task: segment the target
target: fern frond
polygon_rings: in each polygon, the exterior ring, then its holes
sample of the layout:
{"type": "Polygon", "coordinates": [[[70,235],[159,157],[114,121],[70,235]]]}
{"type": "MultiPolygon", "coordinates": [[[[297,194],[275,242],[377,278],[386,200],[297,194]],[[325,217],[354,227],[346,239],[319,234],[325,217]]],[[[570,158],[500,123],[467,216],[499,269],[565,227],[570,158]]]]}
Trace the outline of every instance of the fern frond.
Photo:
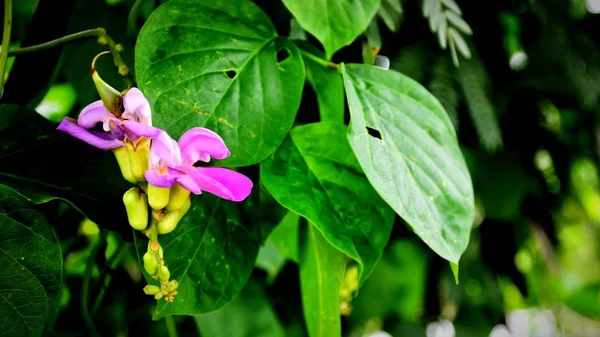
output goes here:
{"type": "Polygon", "coordinates": [[[457,110],[459,102],[460,94],[457,89],[459,84],[456,81],[456,70],[447,55],[443,55],[438,57],[433,66],[428,87],[430,91],[440,102],[448,114],[456,130],[458,131],[459,123],[457,110]]]}
{"type": "Polygon", "coordinates": [[[377,14],[378,17],[383,21],[390,31],[395,32],[398,30],[403,18],[403,10],[402,5],[400,0],[382,0],[379,8],[377,14]]]}
{"type": "Polygon", "coordinates": [[[463,90],[469,112],[474,124],[480,142],[489,153],[499,151],[503,146],[501,131],[499,125],[498,119],[493,106],[488,97],[488,75],[482,63],[475,57],[470,60],[464,62],[458,70],[458,78],[463,90]]]}

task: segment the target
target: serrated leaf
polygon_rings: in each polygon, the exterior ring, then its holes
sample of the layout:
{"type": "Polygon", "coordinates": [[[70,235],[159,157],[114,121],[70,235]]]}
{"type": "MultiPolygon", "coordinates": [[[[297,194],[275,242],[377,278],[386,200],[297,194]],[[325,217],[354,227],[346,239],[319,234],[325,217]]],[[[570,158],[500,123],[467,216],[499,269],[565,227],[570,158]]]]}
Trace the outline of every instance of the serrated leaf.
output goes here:
{"type": "Polygon", "coordinates": [[[351,116],[351,123],[347,133],[351,146],[360,164],[371,183],[388,204],[410,225],[418,236],[438,254],[447,260],[457,263],[468,244],[474,211],[474,198],[471,180],[452,125],[448,116],[439,102],[423,86],[401,74],[390,70],[386,71],[363,65],[342,65],[344,80],[351,116]]]}
{"type": "Polygon", "coordinates": [[[299,106],[304,82],[304,67],[299,50],[292,42],[278,36],[268,16],[249,0],[172,0],[159,7],[151,16],[141,30],[136,45],[136,71],[139,87],[146,95],[153,109],[154,125],[164,129],[176,140],[191,127],[204,126],[218,133],[224,140],[231,152],[231,156],[219,163],[225,166],[243,166],[260,162],[276,149],[292,125],[299,106]]]}
{"type": "Polygon", "coordinates": [[[448,29],[448,33],[450,37],[453,41],[455,45],[458,50],[466,59],[470,59],[471,57],[471,53],[470,49],[468,45],[460,33],[450,26],[448,29]]]}
{"type": "Polygon", "coordinates": [[[33,205],[23,196],[4,185],[0,185],[0,243],[0,311],[0,336],[41,336],[45,325],[50,317],[55,300],[60,288],[62,276],[62,256],[60,246],[55,236],[45,217],[39,212],[33,209],[33,205]]]}
{"type": "Polygon", "coordinates": [[[284,4],[297,20],[304,29],[316,37],[323,44],[325,51],[326,57],[329,61],[333,54],[343,47],[353,42],[357,37],[363,33],[376,14],[378,8],[381,0],[359,0],[349,1],[327,0],[283,0],[284,4]]]}
{"type": "Polygon", "coordinates": [[[347,127],[343,124],[325,123],[317,123],[294,128],[291,133],[274,155],[261,164],[261,181],[277,201],[285,207],[311,221],[332,245],[359,263],[359,276],[362,284],[378,260],[389,237],[393,220],[393,214],[390,209],[376,193],[362,173],[345,137],[347,127]]]}
{"type": "Polygon", "coordinates": [[[453,0],[441,0],[444,5],[453,11],[460,15],[462,15],[462,12],[460,8],[457,3],[453,0]]]}
{"type": "Polygon", "coordinates": [[[346,267],[346,257],[338,250],[332,246],[315,226],[310,224],[301,228],[300,239],[300,279],[303,310],[309,337],[341,337],[340,300],[340,288],[342,284],[346,267]]]}
{"type": "MultiPolygon", "coordinates": [[[[226,305],[237,296],[250,276],[261,244],[262,233],[273,228],[261,228],[266,225],[258,221],[250,221],[250,216],[242,214],[243,204],[226,201],[208,194],[203,194],[192,199],[192,206],[173,232],[159,236],[159,242],[163,248],[165,261],[171,273],[171,279],[175,279],[179,282],[178,293],[173,303],[168,303],[163,300],[158,301],[157,307],[153,314],[155,320],[168,315],[199,315],[215,311],[226,305]]],[[[147,251],[148,238],[138,233],[135,238],[139,258],[147,251]]],[[[146,281],[150,284],[157,284],[144,270],[146,281]]]]}
{"type": "Polygon", "coordinates": [[[446,10],[444,13],[446,18],[458,29],[462,31],[464,33],[468,35],[472,35],[472,33],[473,33],[471,28],[465,20],[459,15],[452,11],[450,11],[446,10]]]}

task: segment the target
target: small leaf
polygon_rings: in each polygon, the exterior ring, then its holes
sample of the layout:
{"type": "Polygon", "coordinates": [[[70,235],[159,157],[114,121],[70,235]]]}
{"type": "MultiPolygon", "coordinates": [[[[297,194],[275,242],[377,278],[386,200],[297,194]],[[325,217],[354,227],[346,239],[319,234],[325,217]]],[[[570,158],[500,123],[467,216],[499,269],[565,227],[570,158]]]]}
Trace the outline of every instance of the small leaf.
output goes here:
{"type": "Polygon", "coordinates": [[[304,29],[316,37],[323,44],[325,51],[326,57],[329,61],[333,54],[343,47],[353,42],[357,37],[363,33],[376,14],[381,0],[357,0],[349,1],[327,0],[312,0],[308,2],[305,0],[283,0],[284,4],[297,20],[304,29]]]}
{"type": "Polygon", "coordinates": [[[447,11],[447,9],[444,13],[446,17],[453,25],[464,33],[468,35],[472,35],[472,33],[473,33],[471,28],[463,18],[459,15],[452,11],[447,11]]]}
{"type": "Polygon", "coordinates": [[[311,221],[332,245],[359,263],[359,276],[362,283],[368,276],[379,259],[390,234],[393,221],[393,212],[376,193],[362,173],[345,136],[347,127],[343,124],[325,123],[317,123],[297,127],[292,130],[291,137],[287,138],[274,155],[261,164],[261,181],[277,201],[285,207],[311,221]]]}
{"type": "Polygon", "coordinates": [[[62,276],[62,256],[60,246],[55,236],[45,217],[39,212],[33,209],[33,204],[23,196],[4,185],[0,185],[0,253],[0,299],[0,331],[0,335],[7,336],[42,336],[45,325],[50,317],[55,300],[60,288],[62,276]]]}
{"type": "Polygon", "coordinates": [[[458,145],[455,131],[447,114],[439,102],[421,85],[394,71],[386,71],[363,65],[351,64],[342,67],[351,118],[348,136],[352,148],[369,181],[389,205],[412,227],[416,234],[438,254],[448,260],[456,263],[468,245],[474,212],[474,200],[472,184],[465,161],[458,145]],[[381,131],[381,139],[369,135],[367,127],[381,131]]]}
{"type": "Polygon", "coordinates": [[[455,67],[459,67],[459,61],[453,36],[449,38],[449,43],[452,60],[455,66],[455,67]]]}
{"type": "Polygon", "coordinates": [[[269,237],[269,239],[278,249],[283,256],[297,263],[298,261],[298,238],[299,222],[300,218],[299,215],[289,210],[285,216],[273,231],[269,237]]]}
{"type": "Polygon", "coordinates": [[[443,12],[441,6],[438,6],[434,8],[432,13],[429,19],[430,30],[435,33],[439,28],[439,26],[442,20],[446,20],[443,12]]]}
{"type": "Polygon", "coordinates": [[[316,93],[320,116],[321,121],[327,122],[344,123],[344,111],[345,107],[343,83],[341,73],[334,69],[327,68],[321,63],[315,61],[313,57],[319,57],[304,51],[302,52],[306,69],[306,76],[308,81],[316,93]]]}
{"type": "Polygon", "coordinates": [[[300,240],[300,279],[302,299],[302,305],[309,337],[341,337],[340,302],[340,290],[343,280],[346,267],[346,259],[344,255],[327,241],[315,226],[309,223],[308,226],[301,227],[300,240]]]}
{"type": "Polygon", "coordinates": [[[459,15],[462,15],[462,12],[460,8],[457,3],[453,0],[441,0],[444,5],[455,12],[459,15]]]}
{"type": "Polygon", "coordinates": [[[461,34],[451,27],[449,27],[448,30],[450,37],[454,42],[454,43],[458,50],[466,59],[470,59],[471,57],[471,53],[469,48],[466,42],[463,38],[461,34]]]}
{"type": "Polygon", "coordinates": [[[403,11],[402,6],[400,0],[382,0],[380,7],[378,10],[377,14],[383,21],[390,31],[394,32],[398,31],[401,22],[403,17],[403,11]]]}
{"type": "Polygon", "coordinates": [[[377,20],[373,20],[366,30],[365,32],[365,36],[366,36],[369,43],[373,48],[379,51],[382,47],[382,40],[380,32],[378,26],[377,20]]]}
{"type": "Polygon", "coordinates": [[[446,49],[447,45],[447,39],[448,35],[447,26],[447,22],[445,18],[443,18],[440,23],[439,27],[438,28],[438,37],[439,43],[442,49],[446,49]]]}
{"type": "Polygon", "coordinates": [[[176,140],[191,127],[204,126],[218,133],[224,140],[232,155],[218,164],[226,166],[242,166],[258,163],[275,151],[292,125],[299,106],[304,82],[304,67],[300,53],[295,44],[278,36],[268,16],[249,0],[172,0],[160,6],[151,16],[141,30],[136,45],[136,71],[139,87],[146,95],[152,107],[155,125],[165,130],[176,140]]]}
{"type": "Polygon", "coordinates": [[[441,6],[440,1],[441,0],[423,0],[423,15],[426,17],[430,17],[435,10],[441,6]]]}
{"type": "Polygon", "coordinates": [[[459,283],[459,266],[457,263],[451,262],[450,263],[450,264],[453,275],[455,279],[456,285],[460,284],[459,283]]]}

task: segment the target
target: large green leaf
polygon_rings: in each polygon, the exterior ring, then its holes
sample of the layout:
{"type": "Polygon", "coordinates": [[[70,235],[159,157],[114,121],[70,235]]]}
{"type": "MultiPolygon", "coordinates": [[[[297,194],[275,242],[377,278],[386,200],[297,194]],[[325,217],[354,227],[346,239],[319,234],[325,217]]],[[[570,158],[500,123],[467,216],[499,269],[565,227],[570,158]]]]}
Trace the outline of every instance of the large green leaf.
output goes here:
{"type": "Polygon", "coordinates": [[[228,305],[216,312],[196,317],[195,321],[202,336],[253,337],[285,337],[286,335],[274,311],[260,286],[257,282],[248,282],[238,297],[228,305]]]}
{"type": "Polygon", "coordinates": [[[0,321],[0,336],[41,336],[45,325],[51,314],[54,300],[60,288],[62,275],[62,256],[59,244],[45,218],[41,213],[31,208],[33,204],[24,197],[4,185],[0,185],[0,253],[0,321]]]}
{"type": "Polygon", "coordinates": [[[341,336],[340,303],[340,290],[343,280],[346,267],[346,257],[338,250],[330,245],[314,225],[301,226],[299,253],[300,263],[300,278],[303,310],[309,337],[330,337],[341,336]]]}
{"type": "Polygon", "coordinates": [[[318,57],[308,52],[302,52],[306,68],[306,76],[308,81],[316,93],[321,121],[327,122],[344,123],[344,113],[345,107],[343,83],[341,74],[334,69],[327,68],[319,59],[318,57]]]}
{"type": "Polygon", "coordinates": [[[261,178],[263,183],[276,200],[284,206],[314,223],[328,241],[335,247],[358,262],[360,267],[361,282],[365,280],[380,257],[390,235],[394,215],[392,211],[377,194],[362,173],[345,137],[347,127],[343,124],[317,123],[294,128],[291,133],[291,137],[286,139],[274,155],[261,164],[261,178]]]}
{"type": "Polygon", "coordinates": [[[203,126],[213,130],[222,136],[231,151],[231,157],[219,163],[226,166],[242,166],[258,163],[275,151],[292,125],[299,106],[304,82],[304,65],[298,48],[292,43],[283,38],[279,38],[270,20],[258,7],[248,0],[172,0],[158,8],[150,17],[140,32],[136,47],[136,70],[139,87],[147,96],[152,107],[155,125],[164,129],[176,139],[191,127],[203,126]]]}
{"type": "Polygon", "coordinates": [[[331,56],[339,49],[353,42],[360,34],[364,32],[371,21],[377,12],[381,0],[283,0],[284,3],[297,20],[302,27],[313,35],[323,44],[327,59],[331,59],[331,56]]]}
{"type": "MultiPolygon", "coordinates": [[[[178,294],[172,304],[160,299],[152,319],[158,319],[171,314],[188,315],[199,315],[215,311],[226,305],[237,296],[250,276],[261,244],[261,232],[267,231],[259,221],[248,221],[249,216],[242,214],[244,205],[223,200],[208,194],[193,197],[191,208],[172,233],[159,236],[159,241],[164,251],[164,257],[172,278],[179,282],[178,294]]],[[[135,238],[139,257],[147,251],[148,238],[138,233],[135,238]]],[[[146,280],[151,284],[158,284],[146,274],[146,280]]]]}
{"type": "Polygon", "coordinates": [[[345,87],[351,115],[351,124],[348,130],[348,137],[353,150],[370,182],[384,199],[414,230],[418,236],[438,254],[453,263],[457,263],[468,244],[474,211],[474,200],[472,184],[463,156],[459,148],[454,129],[448,116],[439,102],[421,85],[400,73],[379,69],[369,65],[342,65],[345,87]]]}
{"type": "Polygon", "coordinates": [[[57,199],[65,200],[81,211],[93,221],[106,228],[121,231],[128,228],[125,211],[121,197],[128,187],[128,183],[123,179],[113,154],[96,149],[68,135],[56,130],[57,125],[45,119],[32,110],[14,105],[0,105],[0,183],[11,187],[35,203],[42,203],[57,199]]]}

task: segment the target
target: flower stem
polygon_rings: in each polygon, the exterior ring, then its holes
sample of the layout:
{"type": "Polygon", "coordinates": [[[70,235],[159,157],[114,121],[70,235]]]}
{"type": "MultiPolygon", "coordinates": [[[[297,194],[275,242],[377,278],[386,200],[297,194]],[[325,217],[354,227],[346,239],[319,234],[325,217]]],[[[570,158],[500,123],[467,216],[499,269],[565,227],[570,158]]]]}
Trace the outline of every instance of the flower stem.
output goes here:
{"type": "Polygon", "coordinates": [[[328,61],[303,50],[301,50],[302,55],[307,58],[323,66],[328,69],[335,70],[339,71],[339,67],[338,64],[331,62],[328,61]]]}
{"type": "Polygon", "coordinates": [[[46,42],[36,45],[12,49],[8,51],[8,55],[16,55],[25,53],[34,52],[54,47],[77,40],[92,37],[98,38],[98,43],[107,47],[113,57],[114,64],[118,69],[119,74],[122,75],[129,88],[134,86],[134,81],[127,66],[120,55],[123,49],[122,45],[118,44],[109,36],[104,28],[95,28],[71,34],[46,42]]]}
{"type": "Polygon", "coordinates": [[[87,263],[84,276],[81,292],[81,299],[82,315],[85,323],[89,331],[91,336],[100,336],[99,331],[95,328],[92,317],[90,316],[89,307],[89,298],[90,280],[93,271],[93,267],[95,263],[96,257],[106,240],[108,232],[105,230],[101,230],[97,240],[95,244],[92,248],[87,263]]]}
{"type": "Polygon", "coordinates": [[[2,96],[3,90],[5,71],[7,62],[8,54],[8,49],[10,42],[12,22],[12,0],[4,0],[5,5],[4,16],[4,20],[2,41],[0,55],[0,97],[2,96]]]}
{"type": "Polygon", "coordinates": [[[129,37],[134,37],[136,32],[137,27],[136,23],[138,15],[139,8],[143,0],[136,0],[129,12],[127,22],[127,33],[129,37]]]}
{"type": "MultiPolygon", "coordinates": [[[[94,315],[100,307],[104,296],[112,280],[112,276],[109,272],[104,279],[104,283],[101,287],[95,300],[92,308],[91,314],[94,315]]],[[[116,268],[122,257],[126,247],[126,243],[121,239],[119,241],[119,245],[116,250],[116,251],[108,262],[107,264],[109,269],[112,271],[116,268]]]]}
{"type": "Polygon", "coordinates": [[[170,337],[178,337],[178,335],[175,322],[172,315],[168,315],[170,316],[165,316],[165,322],[167,327],[168,335],[170,337]]]}

